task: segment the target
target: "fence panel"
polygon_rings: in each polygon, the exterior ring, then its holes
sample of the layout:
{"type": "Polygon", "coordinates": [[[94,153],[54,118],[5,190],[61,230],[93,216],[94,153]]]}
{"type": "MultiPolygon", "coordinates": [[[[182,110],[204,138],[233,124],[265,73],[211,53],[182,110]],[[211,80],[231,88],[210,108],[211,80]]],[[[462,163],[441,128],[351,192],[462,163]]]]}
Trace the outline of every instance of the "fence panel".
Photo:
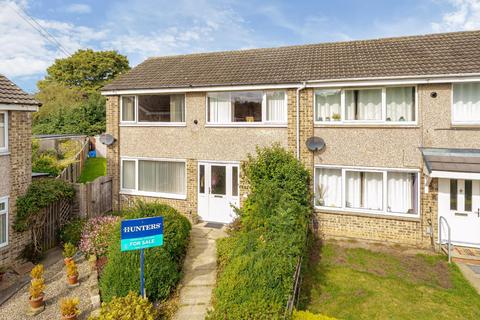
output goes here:
{"type": "Polygon", "coordinates": [[[112,209],[112,177],[104,176],[85,184],[74,184],[76,191],[76,202],[75,207],[81,217],[87,218],[99,216],[111,211],[112,209]]]}
{"type": "Polygon", "coordinates": [[[39,231],[39,239],[38,239],[43,250],[47,250],[52,248],[58,245],[57,231],[71,218],[72,212],[71,204],[69,200],[64,199],[50,205],[44,209],[44,214],[45,220],[43,226],[39,231]]]}
{"type": "Polygon", "coordinates": [[[84,142],[80,151],[76,155],[74,161],[63,170],[56,178],[64,180],[68,182],[75,183],[78,179],[81,173],[88,155],[89,147],[89,140],[87,137],[84,142]]]}

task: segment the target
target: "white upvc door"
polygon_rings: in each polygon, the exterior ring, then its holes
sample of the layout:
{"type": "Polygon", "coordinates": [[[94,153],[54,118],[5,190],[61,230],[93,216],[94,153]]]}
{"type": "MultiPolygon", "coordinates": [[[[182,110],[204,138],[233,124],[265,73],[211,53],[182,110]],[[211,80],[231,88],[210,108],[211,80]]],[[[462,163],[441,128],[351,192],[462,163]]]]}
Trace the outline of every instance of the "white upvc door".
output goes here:
{"type": "Polygon", "coordinates": [[[235,213],[232,206],[239,207],[239,163],[199,162],[198,169],[198,214],[203,221],[223,223],[231,223],[235,217],[235,213]]]}
{"type": "MultiPolygon", "coordinates": [[[[480,181],[476,180],[446,179],[439,179],[438,201],[439,217],[442,216],[446,219],[451,229],[451,238],[453,244],[461,246],[480,248],[480,181]]],[[[447,239],[447,228],[443,225],[442,235],[442,239],[447,239]]]]}

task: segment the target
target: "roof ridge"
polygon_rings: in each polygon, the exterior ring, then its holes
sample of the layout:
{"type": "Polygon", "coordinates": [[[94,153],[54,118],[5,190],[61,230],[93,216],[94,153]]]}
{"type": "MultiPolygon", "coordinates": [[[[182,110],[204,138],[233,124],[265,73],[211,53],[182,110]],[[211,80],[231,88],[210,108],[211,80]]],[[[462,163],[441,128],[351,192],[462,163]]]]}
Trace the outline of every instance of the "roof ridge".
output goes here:
{"type": "Polygon", "coordinates": [[[191,56],[197,56],[219,54],[233,53],[256,52],[273,50],[288,49],[310,47],[317,46],[340,45],[360,43],[369,43],[381,41],[396,41],[411,40],[425,38],[429,38],[460,34],[471,34],[478,33],[480,36],[480,29],[478,30],[469,30],[450,32],[427,33],[425,34],[410,35],[386,37],[372,38],[366,39],[348,40],[312,43],[291,45],[287,45],[275,47],[251,48],[245,49],[221,50],[217,51],[198,52],[190,53],[156,56],[149,57],[143,62],[150,60],[162,59],[177,58],[191,56]]]}

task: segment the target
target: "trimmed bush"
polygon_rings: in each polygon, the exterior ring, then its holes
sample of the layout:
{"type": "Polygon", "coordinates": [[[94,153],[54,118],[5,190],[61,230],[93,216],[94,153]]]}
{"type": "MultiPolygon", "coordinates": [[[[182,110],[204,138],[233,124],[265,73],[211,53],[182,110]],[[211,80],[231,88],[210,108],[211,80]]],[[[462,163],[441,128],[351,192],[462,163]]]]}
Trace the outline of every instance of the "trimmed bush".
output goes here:
{"type": "Polygon", "coordinates": [[[103,303],[98,317],[90,317],[89,320],[153,320],[157,319],[158,313],[151,302],[137,294],[130,291],[126,297],[114,297],[110,303],[103,303]]]}
{"type": "Polygon", "coordinates": [[[314,314],[308,311],[294,311],[292,320],[337,320],[334,318],[330,317],[320,314],[314,314]]]}
{"type": "MultiPolygon", "coordinates": [[[[191,226],[190,222],[173,208],[164,204],[139,202],[133,210],[125,214],[125,219],[160,216],[164,216],[164,246],[145,249],[145,284],[147,297],[153,301],[163,300],[167,298],[180,279],[183,259],[188,245],[191,226]]],[[[140,287],[140,281],[139,277],[140,269],[139,259],[140,253],[136,251],[120,252],[120,229],[118,224],[112,235],[107,255],[108,262],[103,271],[100,278],[100,288],[103,301],[109,302],[114,296],[125,296],[131,291],[138,291],[140,287]]]]}
{"type": "Polygon", "coordinates": [[[62,227],[59,232],[59,238],[62,244],[63,243],[71,243],[76,246],[78,246],[81,238],[82,231],[87,220],[79,218],[74,218],[62,227]]]}
{"type": "Polygon", "coordinates": [[[306,252],[307,228],[311,215],[309,184],[310,175],[301,164],[289,153],[277,146],[257,150],[257,157],[249,157],[249,161],[244,165],[243,170],[252,191],[239,212],[239,229],[232,232],[230,237],[218,241],[218,261],[220,272],[214,292],[214,309],[209,315],[209,319],[275,319],[283,317],[286,304],[293,288],[293,277],[298,258],[306,252]]]}

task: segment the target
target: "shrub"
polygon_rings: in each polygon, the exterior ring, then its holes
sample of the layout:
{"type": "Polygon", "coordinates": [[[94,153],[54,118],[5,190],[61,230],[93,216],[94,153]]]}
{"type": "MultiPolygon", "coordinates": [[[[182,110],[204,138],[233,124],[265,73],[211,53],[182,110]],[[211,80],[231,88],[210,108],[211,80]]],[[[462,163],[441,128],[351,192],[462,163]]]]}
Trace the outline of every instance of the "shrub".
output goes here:
{"type": "Polygon", "coordinates": [[[35,278],[31,280],[31,282],[29,290],[30,297],[33,299],[36,299],[42,296],[45,288],[44,278],[35,278]]]}
{"type": "Polygon", "coordinates": [[[62,168],[59,164],[57,159],[54,155],[47,153],[44,153],[40,154],[36,157],[32,159],[32,170],[33,172],[42,173],[47,173],[51,175],[56,176],[61,172],[62,168]]]}
{"type": "Polygon", "coordinates": [[[103,303],[98,317],[90,317],[89,320],[109,320],[113,319],[118,320],[153,320],[157,319],[158,313],[151,302],[137,294],[130,291],[125,297],[115,297],[108,303],[103,303]]]}
{"type": "Polygon", "coordinates": [[[70,243],[66,243],[64,244],[63,257],[66,258],[71,258],[75,255],[76,251],[76,249],[74,245],[70,243]]]}
{"type": "MultiPolygon", "coordinates": [[[[180,279],[182,263],[188,244],[189,234],[191,227],[190,222],[173,208],[167,205],[155,203],[146,204],[139,202],[132,211],[126,213],[125,218],[130,219],[144,217],[164,216],[164,246],[145,249],[145,284],[147,296],[153,300],[162,300],[167,298],[180,279]]],[[[107,255],[108,261],[100,277],[100,289],[103,301],[109,302],[114,296],[126,296],[129,291],[135,291],[140,287],[139,272],[139,251],[120,252],[120,228],[118,224],[115,231],[111,233],[112,237],[107,255]]]]}
{"type": "Polygon", "coordinates": [[[209,319],[274,319],[283,317],[287,301],[293,290],[293,277],[298,257],[306,253],[307,228],[311,215],[309,184],[309,172],[289,153],[277,146],[269,148],[258,149],[256,157],[249,156],[249,161],[243,166],[246,179],[252,190],[239,213],[239,228],[233,231],[230,237],[218,241],[217,249],[220,272],[214,292],[214,309],[209,315],[209,319]]]}
{"type": "Polygon", "coordinates": [[[334,318],[330,317],[320,314],[314,314],[308,311],[294,311],[293,314],[293,320],[337,320],[334,318]]]}
{"type": "Polygon", "coordinates": [[[111,216],[99,216],[101,217],[90,218],[85,224],[82,233],[79,248],[84,254],[89,255],[104,256],[107,251],[109,239],[114,232],[117,228],[116,227],[119,223],[120,220],[119,217],[111,216]]]}
{"type": "Polygon", "coordinates": [[[75,262],[73,261],[75,260],[70,260],[66,262],[66,269],[67,277],[73,277],[78,276],[78,270],[75,262]]]}
{"type": "Polygon", "coordinates": [[[30,275],[32,279],[39,279],[43,278],[44,272],[44,267],[42,264],[38,264],[31,270],[30,275]]]}
{"type": "Polygon", "coordinates": [[[62,243],[70,243],[76,246],[78,246],[81,238],[82,231],[87,220],[79,218],[74,218],[76,219],[73,219],[62,227],[59,232],[59,238],[62,243]]]}
{"type": "Polygon", "coordinates": [[[79,303],[79,298],[64,298],[60,300],[60,311],[62,316],[79,315],[80,312],[78,307],[79,303]]]}

